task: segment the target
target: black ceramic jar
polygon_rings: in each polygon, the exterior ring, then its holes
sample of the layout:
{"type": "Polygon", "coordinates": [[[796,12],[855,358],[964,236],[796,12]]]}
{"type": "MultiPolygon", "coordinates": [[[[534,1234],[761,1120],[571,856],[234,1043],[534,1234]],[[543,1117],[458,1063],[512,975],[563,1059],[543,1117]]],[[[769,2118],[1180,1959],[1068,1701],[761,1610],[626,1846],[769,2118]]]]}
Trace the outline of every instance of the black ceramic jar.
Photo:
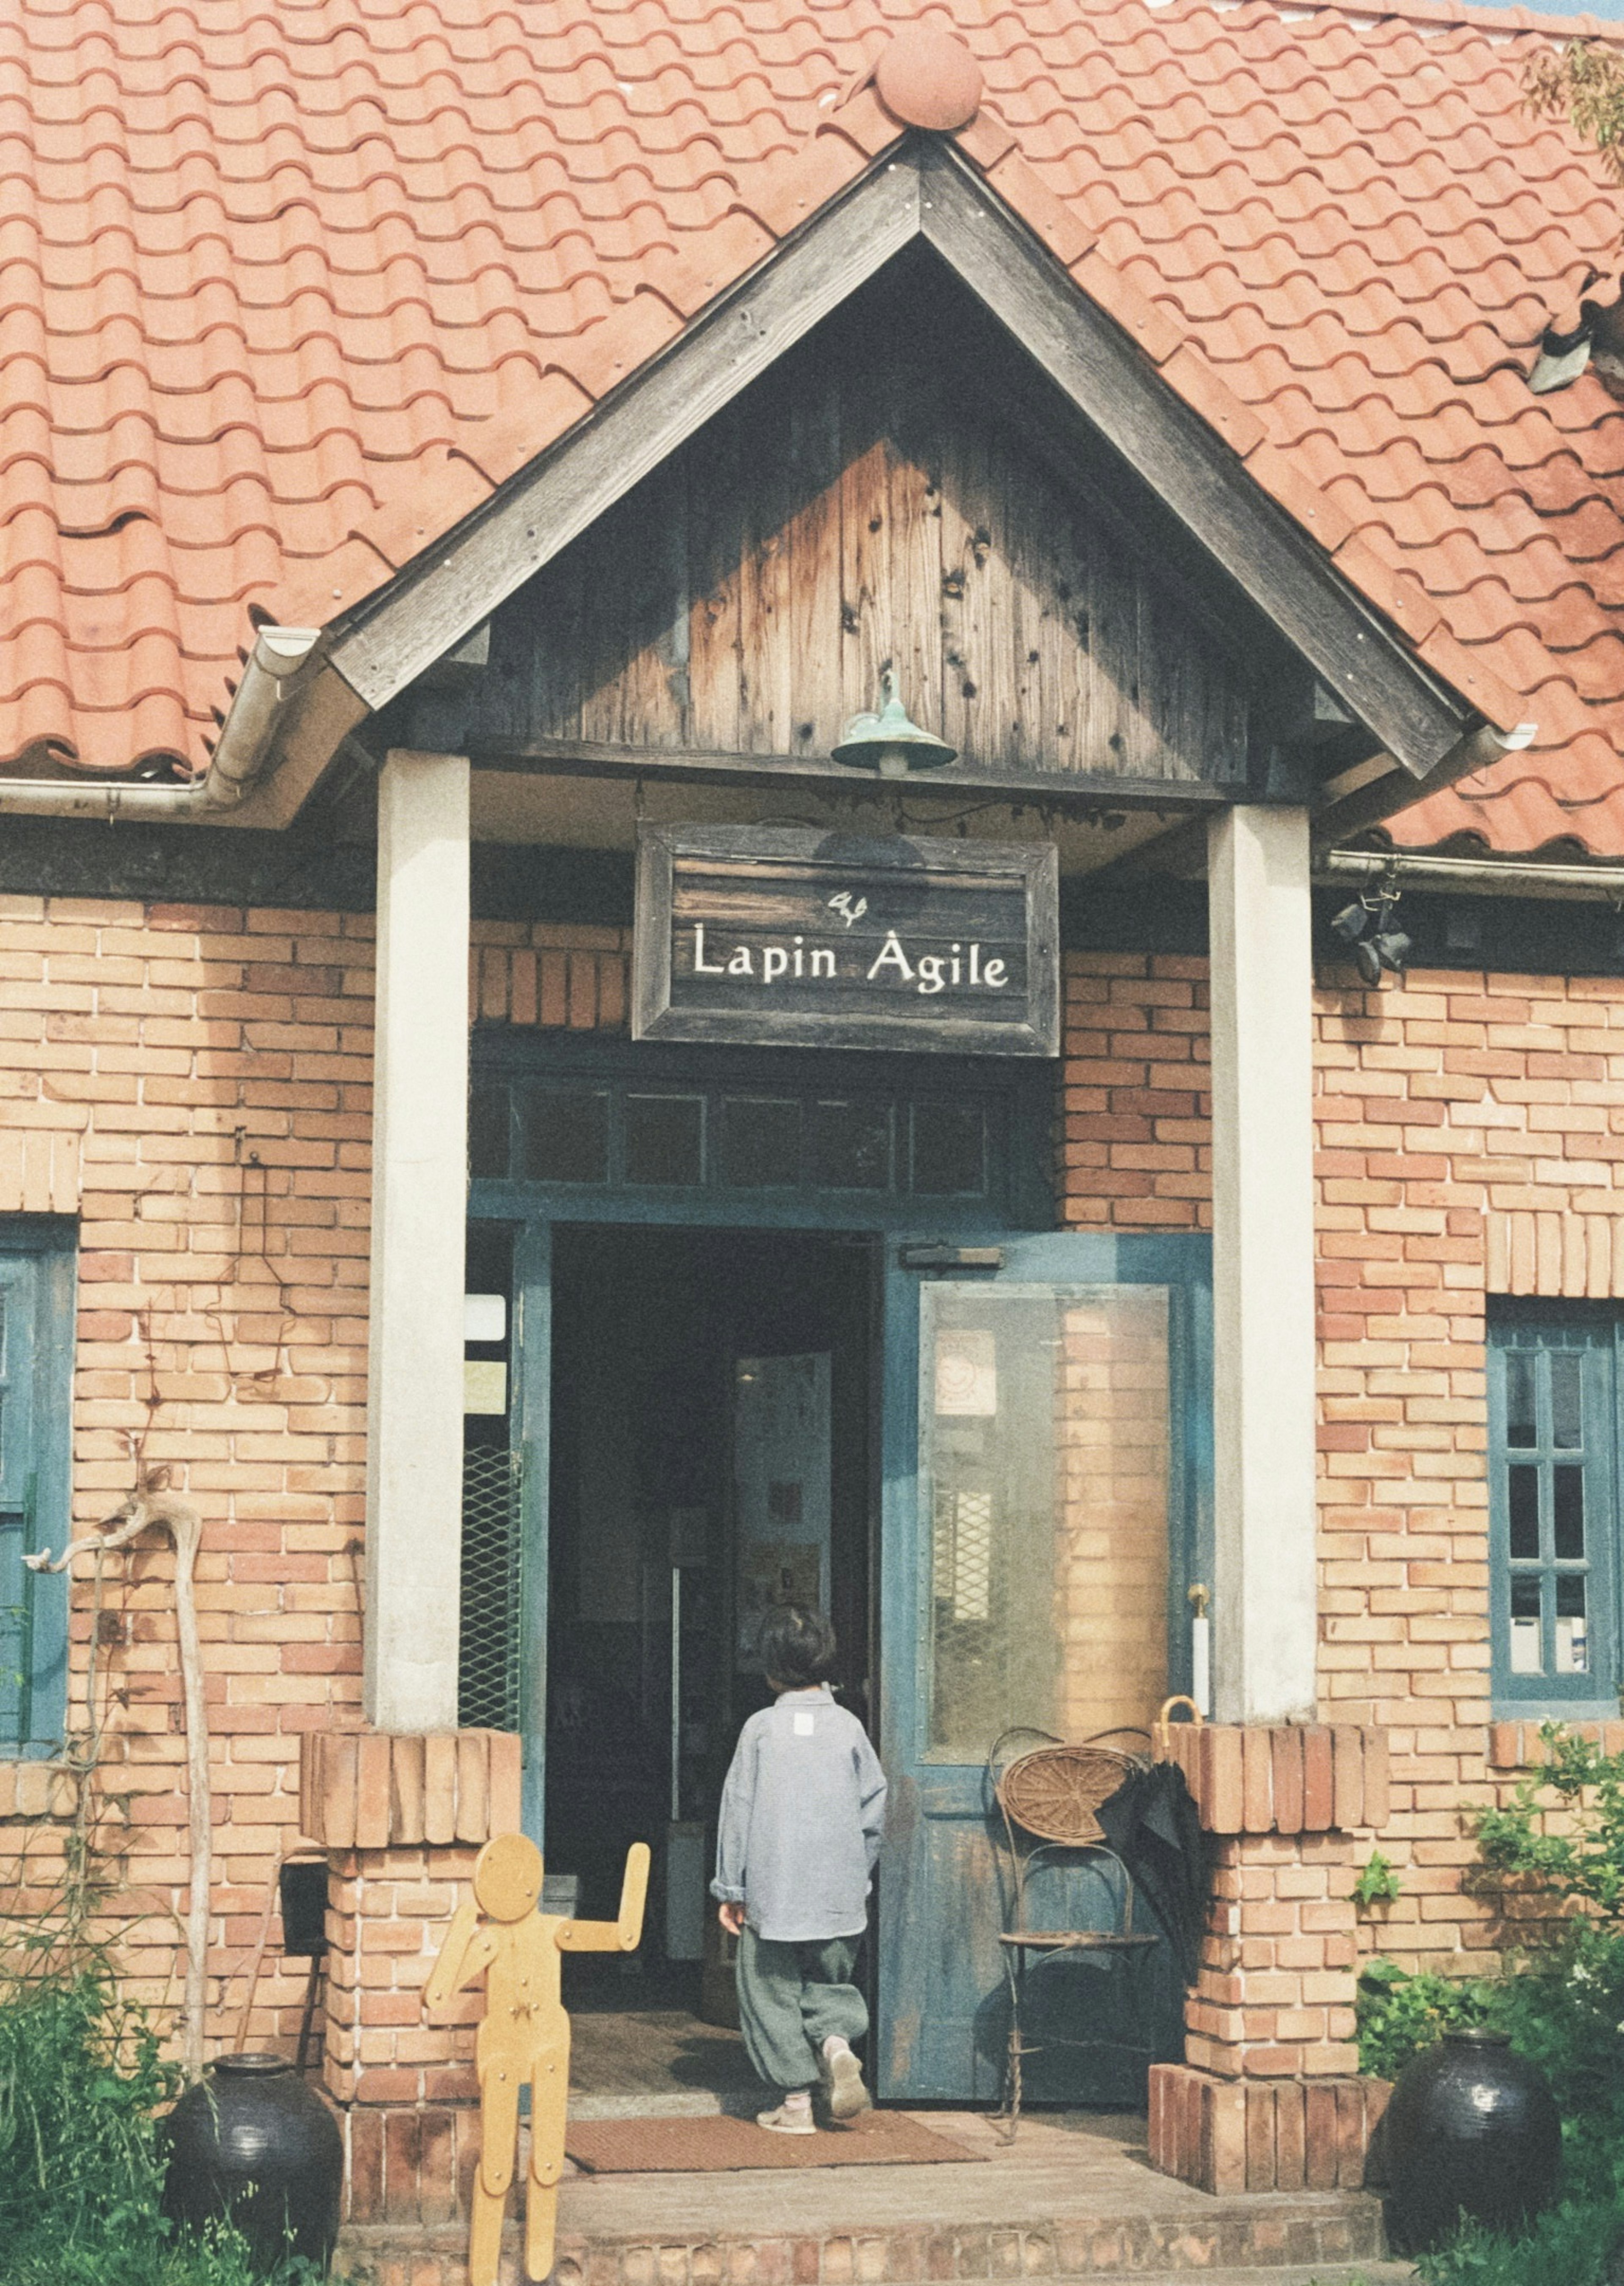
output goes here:
{"type": "Polygon", "coordinates": [[[283,2058],[269,2054],[241,2054],[219,2058],[203,2081],[187,2090],[163,2124],[169,2150],[162,2210],[179,2227],[195,2229],[212,2220],[227,2218],[245,2237],[256,2275],[267,2276],[288,2253],[299,2254],[326,2271],[338,2230],[343,2169],[343,2139],[332,2112],[283,2058]]]}
{"type": "Polygon", "coordinates": [[[1411,2255],[1433,2248],[1453,2232],[1463,2214],[1499,2231],[1512,2232],[1552,2201],[1561,2157],[1560,2118],[1543,2074],[1511,2051],[1504,2035],[1474,2029],[1447,2032],[1439,2045],[1412,2061],[1399,2077],[1383,2126],[1387,2152],[1388,2230],[1396,2249],[1411,2255]]]}

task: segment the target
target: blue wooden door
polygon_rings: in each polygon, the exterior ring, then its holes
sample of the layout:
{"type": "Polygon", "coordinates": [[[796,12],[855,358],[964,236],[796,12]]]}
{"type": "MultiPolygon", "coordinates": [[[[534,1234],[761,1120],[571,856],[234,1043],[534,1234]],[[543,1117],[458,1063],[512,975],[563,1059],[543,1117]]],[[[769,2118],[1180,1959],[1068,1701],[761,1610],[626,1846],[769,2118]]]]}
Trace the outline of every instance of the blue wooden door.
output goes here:
{"type": "MultiPolygon", "coordinates": [[[[986,2100],[1001,2093],[1009,2019],[1000,1933],[1007,1904],[1007,1862],[986,1765],[999,1734],[1017,1723],[1073,1741],[1148,1722],[1168,1691],[1188,1689],[1186,1599],[1210,1533],[1210,1257],[1205,1241],[1045,1234],[990,1237],[984,1249],[887,1243],[881,1568],[881,1749],[892,1785],[890,1827],[879,1880],[879,2090],[890,2098],[986,2100]]],[[[1029,1983],[1025,2032],[1042,2045],[1025,2072],[1029,2099],[1116,2105],[1142,2102],[1148,2062],[1181,2054],[1181,1994],[1165,1943],[1147,1953],[1053,1959],[1029,1983]]],[[[1119,1903],[1100,1860],[1081,1856],[1052,1866],[1032,1897],[1029,1926],[1114,1927],[1119,1903]]]]}

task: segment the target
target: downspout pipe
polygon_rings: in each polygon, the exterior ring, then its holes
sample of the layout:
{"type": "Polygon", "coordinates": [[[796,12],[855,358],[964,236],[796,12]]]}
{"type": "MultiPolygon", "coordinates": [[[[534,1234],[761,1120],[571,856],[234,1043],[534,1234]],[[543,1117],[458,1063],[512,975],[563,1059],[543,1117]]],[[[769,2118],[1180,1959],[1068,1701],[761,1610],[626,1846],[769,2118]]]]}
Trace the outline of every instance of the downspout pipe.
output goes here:
{"type": "Polygon", "coordinates": [[[290,692],[291,681],[307,662],[320,635],[318,628],[266,627],[259,629],[206,773],[189,785],[154,785],[127,781],[0,780],[0,815],[171,823],[216,821],[241,802],[266,772],[274,753],[280,707],[290,692]]]}
{"type": "Polygon", "coordinates": [[[1405,887],[1478,895],[1510,895],[1571,901],[1618,902],[1624,897],[1624,865],[1542,863],[1518,859],[1473,859],[1394,852],[1332,849],[1317,859],[1313,872],[1317,881],[1360,886],[1391,877],[1405,887]]]}

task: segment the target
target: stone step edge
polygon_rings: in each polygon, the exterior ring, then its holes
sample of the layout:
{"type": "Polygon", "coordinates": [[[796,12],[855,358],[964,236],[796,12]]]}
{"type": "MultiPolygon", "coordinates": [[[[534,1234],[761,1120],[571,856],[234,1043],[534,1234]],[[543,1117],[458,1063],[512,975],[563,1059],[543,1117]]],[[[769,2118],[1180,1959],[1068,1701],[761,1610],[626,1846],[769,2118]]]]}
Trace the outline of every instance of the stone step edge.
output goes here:
{"type": "MultiPolygon", "coordinates": [[[[1347,2263],[1340,2259],[1214,2269],[1207,2266],[1049,2274],[1045,2286],[1184,2286],[1184,2281],[1198,2280],[1202,2286],[1414,2286],[1417,2274],[1410,2264],[1368,2256],[1347,2263]]],[[[408,2249],[381,2248],[363,2256],[365,2286],[397,2286],[388,2269],[380,2272],[373,2266],[380,2261],[397,2268],[403,2286],[466,2286],[466,2253],[437,2251],[415,2245],[408,2249]]],[[[502,2285],[521,2280],[517,2237],[503,2246],[502,2285]]],[[[933,2282],[907,2282],[905,2286],[933,2286],[933,2282]]],[[[334,2276],[342,2282],[347,2274],[341,2266],[334,2276]]]]}
{"type": "MultiPolygon", "coordinates": [[[[1379,2201],[1364,2193],[1256,2195],[1241,2212],[1194,2216],[1102,2215],[940,2227],[750,2233],[569,2231],[560,2233],[554,2286],[949,2286],[950,2282],[1100,2280],[1127,2269],[1141,2277],[1157,2268],[1212,2278],[1226,2267],[1278,2274],[1292,2266],[1347,2266],[1380,2260],[1385,2253],[1379,2201]]],[[[466,2255],[466,2223],[348,2225],[340,2236],[340,2251],[378,2261],[399,2249],[422,2258],[466,2255]]],[[[516,2245],[517,2220],[510,2219],[507,2233],[516,2245]]]]}

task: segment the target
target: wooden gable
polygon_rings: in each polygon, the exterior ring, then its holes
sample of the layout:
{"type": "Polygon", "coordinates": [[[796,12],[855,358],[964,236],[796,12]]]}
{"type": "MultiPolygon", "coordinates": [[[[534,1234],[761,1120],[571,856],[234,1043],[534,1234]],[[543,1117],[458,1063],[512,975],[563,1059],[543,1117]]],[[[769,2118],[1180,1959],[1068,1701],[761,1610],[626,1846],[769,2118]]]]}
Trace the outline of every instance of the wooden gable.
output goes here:
{"type": "Polygon", "coordinates": [[[1241,791],[1268,765],[1284,691],[1305,706],[1311,679],[1252,607],[1201,566],[1145,488],[1060,420],[1008,343],[944,277],[923,268],[878,280],[736,399],[504,603],[491,620],[486,658],[433,698],[433,739],[457,738],[483,760],[742,759],[824,765],[851,714],[877,705],[881,670],[895,667],[914,719],[958,748],[960,770],[996,780],[1241,791]]]}

